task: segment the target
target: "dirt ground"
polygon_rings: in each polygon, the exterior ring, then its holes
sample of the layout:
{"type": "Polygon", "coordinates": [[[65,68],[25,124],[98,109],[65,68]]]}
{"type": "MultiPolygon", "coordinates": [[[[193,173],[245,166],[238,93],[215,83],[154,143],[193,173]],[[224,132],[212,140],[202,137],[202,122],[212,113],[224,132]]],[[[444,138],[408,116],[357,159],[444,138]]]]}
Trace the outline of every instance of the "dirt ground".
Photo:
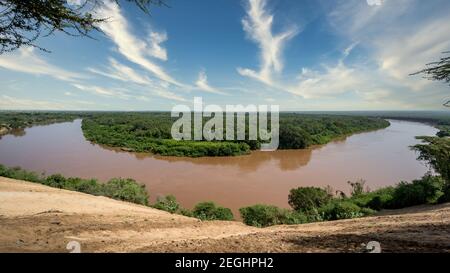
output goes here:
{"type": "Polygon", "coordinates": [[[203,222],[196,219],[172,214],[142,206],[76,192],[56,189],[37,184],[0,177],[0,252],[70,252],[66,248],[67,242],[76,241],[80,243],[82,252],[365,252],[364,244],[374,240],[380,243],[382,252],[450,252],[450,204],[417,207],[394,211],[385,211],[374,217],[290,226],[277,226],[263,229],[250,227],[238,222],[217,221],[203,222]]]}

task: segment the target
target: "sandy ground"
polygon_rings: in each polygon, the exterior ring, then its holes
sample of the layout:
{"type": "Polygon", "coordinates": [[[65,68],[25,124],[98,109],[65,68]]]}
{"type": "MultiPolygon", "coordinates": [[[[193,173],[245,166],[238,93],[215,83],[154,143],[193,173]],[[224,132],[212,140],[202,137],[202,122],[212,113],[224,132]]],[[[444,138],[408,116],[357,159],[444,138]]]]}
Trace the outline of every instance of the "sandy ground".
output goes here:
{"type": "Polygon", "coordinates": [[[217,221],[209,222],[202,222],[196,219],[172,214],[142,206],[70,191],[56,189],[37,184],[14,180],[0,177],[0,252],[69,252],[66,248],[67,243],[74,240],[80,243],[82,252],[365,252],[363,244],[372,241],[380,241],[382,252],[450,252],[450,204],[416,207],[392,212],[386,211],[377,216],[357,219],[289,226],[278,226],[262,229],[250,227],[238,222],[217,221]]]}

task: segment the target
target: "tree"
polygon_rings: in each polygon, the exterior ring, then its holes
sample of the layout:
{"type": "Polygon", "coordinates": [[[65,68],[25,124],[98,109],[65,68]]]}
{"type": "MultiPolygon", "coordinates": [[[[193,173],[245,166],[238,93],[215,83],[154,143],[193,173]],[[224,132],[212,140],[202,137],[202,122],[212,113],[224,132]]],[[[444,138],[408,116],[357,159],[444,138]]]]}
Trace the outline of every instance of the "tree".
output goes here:
{"type": "MultiPolygon", "coordinates": [[[[12,0],[0,0],[0,54],[12,51],[24,46],[32,46],[48,52],[47,50],[37,45],[36,40],[40,37],[45,37],[50,35],[57,31],[62,32],[70,36],[76,36],[89,37],[90,32],[99,30],[96,25],[107,20],[109,18],[95,18],[93,15],[94,10],[100,5],[104,5],[104,1],[114,1],[119,2],[119,0],[12,0]]],[[[132,2],[147,14],[151,5],[164,5],[164,0],[124,0],[122,1],[132,2]]]]}
{"type": "Polygon", "coordinates": [[[324,205],[328,203],[332,198],[331,194],[327,193],[327,191],[323,189],[315,187],[298,187],[300,188],[291,189],[288,198],[288,202],[291,207],[295,210],[300,212],[307,213],[319,208],[324,205]]]}
{"type": "Polygon", "coordinates": [[[426,161],[433,169],[441,175],[448,185],[450,185],[450,138],[443,138],[426,136],[418,137],[420,139],[425,143],[421,144],[418,144],[412,147],[415,150],[419,152],[418,159],[426,161]]]}
{"type": "MultiPolygon", "coordinates": [[[[411,75],[423,74],[427,75],[424,77],[431,80],[441,81],[445,81],[446,83],[450,83],[450,56],[445,56],[447,57],[443,57],[438,61],[427,64],[427,68],[412,74],[411,75]]],[[[449,100],[443,105],[449,107],[450,107],[450,100],[449,100]]],[[[450,51],[449,51],[442,53],[445,54],[450,54],[450,51]]]]}

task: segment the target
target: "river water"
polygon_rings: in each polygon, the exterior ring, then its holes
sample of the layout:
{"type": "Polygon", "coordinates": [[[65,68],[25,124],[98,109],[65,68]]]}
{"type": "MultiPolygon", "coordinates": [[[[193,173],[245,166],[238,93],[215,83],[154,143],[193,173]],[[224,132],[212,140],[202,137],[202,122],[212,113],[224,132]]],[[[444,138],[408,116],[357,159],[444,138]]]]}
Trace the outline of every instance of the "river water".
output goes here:
{"type": "Polygon", "coordinates": [[[363,178],[371,189],[395,184],[403,180],[408,181],[422,176],[429,169],[421,162],[417,161],[415,152],[410,150],[409,146],[418,143],[414,136],[421,135],[434,135],[438,130],[426,124],[411,122],[390,120],[391,126],[385,129],[358,134],[318,147],[302,150],[289,150],[270,152],[254,152],[250,155],[236,157],[190,158],[163,157],[146,154],[125,152],[100,146],[86,141],[81,130],[81,119],[76,121],[29,128],[21,134],[3,136],[0,141],[0,164],[8,166],[19,166],[25,169],[47,174],[60,173],[64,175],[105,180],[115,177],[131,177],[146,185],[153,201],[159,195],[174,194],[184,207],[192,208],[195,203],[202,201],[214,201],[221,205],[231,208],[236,215],[239,207],[259,203],[272,204],[288,208],[287,199],[290,188],[302,186],[313,186],[324,187],[329,185],[335,189],[348,192],[349,188],[347,181],[363,178]]]}

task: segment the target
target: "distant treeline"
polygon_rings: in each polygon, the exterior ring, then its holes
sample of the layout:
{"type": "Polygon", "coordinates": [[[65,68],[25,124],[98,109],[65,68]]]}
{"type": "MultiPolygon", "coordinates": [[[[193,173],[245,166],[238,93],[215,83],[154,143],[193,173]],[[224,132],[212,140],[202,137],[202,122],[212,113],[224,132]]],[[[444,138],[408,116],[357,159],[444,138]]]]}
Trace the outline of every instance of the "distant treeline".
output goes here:
{"type": "MultiPolygon", "coordinates": [[[[51,112],[33,111],[22,112],[16,111],[0,111],[0,135],[6,134],[15,129],[22,129],[27,127],[69,121],[79,118],[83,119],[82,129],[85,136],[89,141],[113,147],[118,147],[128,151],[149,152],[162,155],[195,157],[204,156],[225,156],[246,154],[253,150],[259,149],[262,141],[258,140],[222,141],[176,141],[172,139],[170,132],[173,122],[177,119],[170,117],[170,112],[61,112],[55,111],[51,112]]],[[[324,144],[332,140],[356,133],[387,127],[389,123],[382,119],[397,119],[430,123],[434,125],[440,130],[437,135],[441,137],[450,136],[450,111],[349,111],[347,112],[280,112],[280,149],[300,149],[319,144],[324,144]]],[[[248,127],[245,133],[248,137],[248,127]]]]}
{"type": "MultiPolygon", "coordinates": [[[[229,156],[246,154],[253,150],[259,149],[262,142],[259,137],[255,140],[248,140],[248,128],[246,128],[246,140],[224,141],[176,141],[171,138],[171,127],[176,118],[171,118],[169,113],[104,113],[83,119],[82,129],[86,139],[96,143],[114,147],[120,147],[130,151],[143,152],[149,152],[162,155],[195,157],[204,156],[229,156]]],[[[280,126],[279,149],[302,149],[313,145],[324,144],[332,140],[360,132],[388,127],[390,123],[380,118],[368,117],[357,117],[326,115],[309,115],[290,113],[281,113],[280,118],[280,126]]],[[[227,131],[224,127],[224,136],[227,131]]]]}
{"type": "Polygon", "coordinates": [[[0,128],[15,129],[22,129],[36,125],[43,125],[61,122],[73,121],[74,119],[82,117],[86,115],[81,113],[71,112],[42,112],[38,111],[34,112],[26,112],[4,111],[0,111],[0,128]]]}

